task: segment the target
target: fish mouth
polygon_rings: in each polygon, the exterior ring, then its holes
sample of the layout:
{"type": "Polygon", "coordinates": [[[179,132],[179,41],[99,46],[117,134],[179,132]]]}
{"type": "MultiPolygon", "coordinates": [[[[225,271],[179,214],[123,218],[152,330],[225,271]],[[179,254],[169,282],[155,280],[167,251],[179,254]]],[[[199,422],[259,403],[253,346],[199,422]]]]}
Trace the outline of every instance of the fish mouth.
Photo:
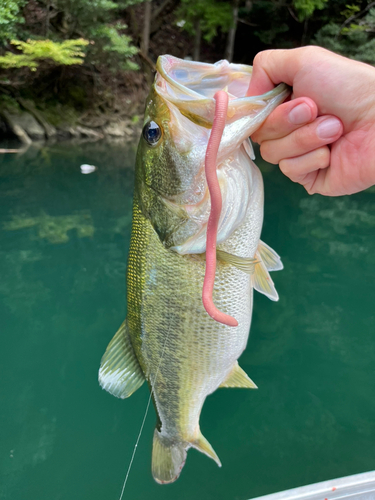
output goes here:
{"type": "Polygon", "coordinates": [[[194,170],[199,174],[200,167],[204,162],[206,181],[210,199],[210,213],[207,221],[205,199],[198,199],[194,190],[196,183],[192,182],[191,189],[184,193],[185,200],[181,199],[180,202],[194,201],[192,216],[195,210],[198,219],[203,218],[200,229],[181,244],[171,248],[179,253],[206,253],[206,267],[202,295],[203,304],[207,312],[214,320],[229,326],[238,326],[237,320],[229,315],[217,309],[213,301],[213,292],[216,270],[216,248],[218,241],[227,239],[245,219],[252,191],[251,164],[252,151],[247,159],[239,158],[250,153],[245,143],[253,132],[260,127],[271,111],[289,95],[289,89],[284,83],[269,92],[260,96],[247,96],[252,74],[252,67],[234,64],[224,60],[211,64],[182,60],[169,55],[158,57],[154,90],[167,104],[176,123],[185,121],[185,125],[180,124],[174,141],[177,146],[179,136],[190,135],[190,140],[183,142],[181,152],[186,147],[186,143],[195,145],[192,157],[198,168],[194,170]],[[230,192],[230,174],[234,169],[239,175],[234,184],[235,189],[223,204],[222,192],[230,192]],[[223,182],[219,183],[218,170],[222,166],[223,182]],[[238,187],[245,185],[244,193],[238,197],[238,187]],[[196,147],[200,143],[205,145],[205,154],[202,156],[202,147],[196,147]]]}
{"type": "Polygon", "coordinates": [[[248,138],[263,122],[274,108],[284,100],[291,91],[287,85],[281,84],[271,91],[259,96],[246,96],[252,74],[252,66],[229,63],[226,59],[213,64],[184,60],[168,55],[161,55],[157,61],[157,73],[154,85],[155,92],[168,106],[171,118],[169,128],[174,148],[180,153],[190,180],[188,186],[183,192],[173,196],[161,195],[166,205],[174,212],[184,209],[185,217],[198,228],[193,234],[181,232],[172,249],[180,254],[202,253],[206,251],[206,232],[211,203],[204,166],[207,147],[215,116],[216,102],[214,96],[223,89],[228,96],[228,103],[225,120],[225,126],[217,156],[217,173],[223,197],[223,204],[218,228],[217,243],[225,241],[242,222],[253,195],[252,187],[255,181],[249,162],[254,156],[248,138]]]}
{"type": "Polygon", "coordinates": [[[157,72],[155,83],[155,90],[162,98],[176,106],[182,114],[198,125],[211,129],[215,113],[215,101],[214,96],[218,91],[223,90],[228,94],[229,99],[226,124],[234,122],[243,117],[259,112],[271,100],[283,94],[287,95],[289,89],[285,84],[281,84],[271,91],[259,96],[246,97],[246,93],[252,76],[252,66],[229,63],[226,59],[213,64],[182,60],[170,55],[163,55],[158,58],[156,66],[157,72]]]}

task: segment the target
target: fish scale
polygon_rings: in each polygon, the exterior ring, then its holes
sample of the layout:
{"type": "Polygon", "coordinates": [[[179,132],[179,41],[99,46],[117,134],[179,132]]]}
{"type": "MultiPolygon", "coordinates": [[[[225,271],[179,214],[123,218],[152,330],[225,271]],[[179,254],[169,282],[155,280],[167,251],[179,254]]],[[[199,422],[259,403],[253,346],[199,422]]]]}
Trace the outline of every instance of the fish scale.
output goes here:
{"type": "Polygon", "coordinates": [[[173,482],[181,473],[189,448],[194,447],[221,465],[219,458],[200,430],[199,419],[206,397],[220,387],[257,388],[251,380],[239,366],[237,361],[247,344],[251,320],[254,288],[275,301],[278,296],[267,270],[283,269],[279,256],[260,240],[263,217],[263,184],[260,172],[252,160],[253,152],[246,141],[272,110],[287,97],[289,90],[282,85],[261,97],[243,97],[250,80],[251,68],[222,61],[214,65],[184,61],[168,56],[161,56],[157,64],[158,72],[146,106],[144,127],[137,154],[132,230],[127,272],[127,295],[128,315],[103,356],[98,378],[102,387],[117,397],[127,398],[147,380],[157,416],[152,455],[152,475],[161,484],[173,482]],[[223,202],[222,219],[219,225],[216,269],[213,300],[217,308],[238,320],[238,327],[231,327],[217,322],[208,315],[202,304],[202,289],[205,273],[205,237],[209,212],[207,185],[203,174],[205,149],[215,110],[214,95],[224,82],[229,82],[231,96],[217,165],[223,202]],[[194,89],[188,89],[189,81],[194,82],[194,89]]]}

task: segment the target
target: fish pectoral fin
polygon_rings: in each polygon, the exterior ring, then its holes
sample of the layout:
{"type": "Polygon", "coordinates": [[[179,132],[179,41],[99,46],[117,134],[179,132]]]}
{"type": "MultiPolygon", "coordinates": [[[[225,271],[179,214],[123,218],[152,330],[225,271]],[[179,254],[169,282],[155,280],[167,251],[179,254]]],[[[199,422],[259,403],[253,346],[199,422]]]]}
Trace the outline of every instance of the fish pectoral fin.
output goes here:
{"type": "Polygon", "coordinates": [[[280,256],[270,247],[266,244],[264,242],[260,241],[258,246],[258,250],[260,257],[268,271],[272,271],[283,270],[283,265],[280,256]]]}
{"type": "Polygon", "coordinates": [[[278,301],[279,297],[273,282],[265,265],[262,261],[258,252],[256,252],[256,256],[260,262],[255,265],[255,270],[252,276],[252,285],[254,289],[261,293],[265,295],[270,299],[274,301],[278,301]]]}
{"type": "Polygon", "coordinates": [[[243,369],[239,365],[237,361],[234,367],[225,380],[219,387],[222,388],[245,388],[256,389],[258,388],[255,383],[251,380],[243,369]]]}
{"type": "Polygon", "coordinates": [[[215,452],[210,444],[200,431],[199,430],[199,434],[198,438],[190,441],[189,442],[192,447],[211,458],[216,462],[219,467],[223,466],[222,465],[219,458],[215,452]]]}
{"type": "Polygon", "coordinates": [[[238,269],[248,274],[253,274],[255,269],[255,265],[260,261],[258,259],[239,257],[221,250],[217,250],[216,252],[218,260],[228,263],[232,265],[238,269]]]}
{"type": "Polygon", "coordinates": [[[113,395],[123,399],[128,397],[140,387],[144,383],[145,378],[136,356],[130,340],[126,320],[125,320],[109,344],[102,358],[99,373],[99,382],[102,388],[106,390],[113,395]]]}
{"type": "Polygon", "coordinates": [[[163,437],[157,429],[155,429],[153,439],[152,462],[152,473],[154,480],[160,484],[164,484],[171,483],[178,479],[186,460],[188,443],[183,443],[181,442],[175,443],[170,439],[163,437]]]}
{"type": "Polygon", "coordinates": [[[247,138],[243,143],[244,148],[251,160],[255,160],[256,157],[255,156],[254,149],[251,141],[250,138],[247,138]]]}

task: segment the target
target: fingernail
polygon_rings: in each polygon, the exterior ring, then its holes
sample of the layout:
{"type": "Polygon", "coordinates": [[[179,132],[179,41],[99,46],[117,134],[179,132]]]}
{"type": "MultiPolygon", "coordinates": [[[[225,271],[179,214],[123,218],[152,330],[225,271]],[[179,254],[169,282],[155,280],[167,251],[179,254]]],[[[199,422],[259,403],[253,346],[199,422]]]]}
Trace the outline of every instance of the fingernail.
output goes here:
{"type": "Polygon", "coordinates": [[[292,109],[289,113],[289,120],[292,124],[299,125],[308,122],[311,118],[311,109],[307,104],[303,103],[301,103],[292,109]]]}
{"type": "Polygon", "coordinates": [[[317,127],[317,136],[321,139],[328,139],[337,135],[341,128],[341,123],[338,119],[334,118],[328,118],[320,123],[317,127]]]}

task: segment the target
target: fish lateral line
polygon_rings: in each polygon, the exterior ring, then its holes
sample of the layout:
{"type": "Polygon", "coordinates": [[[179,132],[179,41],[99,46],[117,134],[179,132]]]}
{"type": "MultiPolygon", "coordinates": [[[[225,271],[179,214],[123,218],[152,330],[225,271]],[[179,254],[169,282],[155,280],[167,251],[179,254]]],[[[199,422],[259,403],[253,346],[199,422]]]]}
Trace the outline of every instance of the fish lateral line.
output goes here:
{"type": "Polygon", "coordinates": [[[206,265],[204,281],[202,292],[202,302],[207,313],[217,322],[233,327],[237,327],[238,323],[236,319],[231,316],[224,313],[217,308],[213,301],[213,292],[216,269],[216,248],[218,227],[222,206],[222,199],[221,192],[216,170],[217,156],[222,136],[224,131],[227,114],[229,97],[226,91],[219,91],[214,95],[215,103],[215,114],[211,132],[207,147],[205,158],[205,173],[211,201],[211,210],[207,226],[206,247],[206,265]]]}

